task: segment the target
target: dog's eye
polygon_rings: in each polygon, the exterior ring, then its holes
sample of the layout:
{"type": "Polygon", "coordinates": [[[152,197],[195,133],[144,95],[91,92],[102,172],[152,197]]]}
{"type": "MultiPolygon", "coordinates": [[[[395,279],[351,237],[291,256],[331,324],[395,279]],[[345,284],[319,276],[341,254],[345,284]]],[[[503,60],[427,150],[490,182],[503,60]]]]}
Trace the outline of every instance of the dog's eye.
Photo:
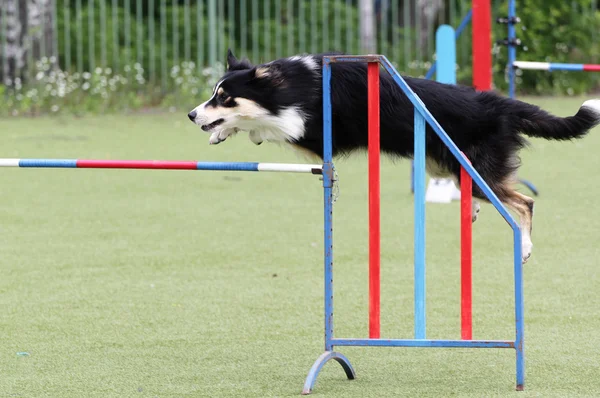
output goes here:
{"type": "Polygon", "coordinates": [[[221,102],[225,102],[225,101],[228,97],[228,95],[224,92],[222,92],[222,93],[218,95],[218,100],[221,102]]]}

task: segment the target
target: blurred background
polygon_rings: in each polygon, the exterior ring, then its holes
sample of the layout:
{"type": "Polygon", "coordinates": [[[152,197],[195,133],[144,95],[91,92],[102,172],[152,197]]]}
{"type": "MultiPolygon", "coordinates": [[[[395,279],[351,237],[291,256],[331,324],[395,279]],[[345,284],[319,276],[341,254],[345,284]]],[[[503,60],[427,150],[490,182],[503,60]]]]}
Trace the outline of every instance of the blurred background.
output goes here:
{"type": "MultiPolygon", "coordinates": [[[[17,0],[0,0],[0,93],[5,98],[0,104],[0,114],[11,115],[71,111],[76,113],[139,109],[147,107],[176,108],[195,102],[222,72],[227,48],[232,48],[238,57],[246,57],[257,63],[299,53],[337,50],[355,54],[373,52],[384,54],[405,74],[423,77],[434,59],[435,31],[441,23],[457,27],[471,7],[471,1],[460,0],[17,0]]],[[[583,63],[600,63],[600,13],[597,0],[529,0],[517,2],[517,13],[522,21],[517,27],[517,35],[524,44],[517,49],[519,60],[583,63]]],[[[591,92],[600,86],[600,73],[587,73],[528,71],[517,78],[518,93],[534,95],[574,95],[591,92]]],[[[507,48],[495,42],[507,37],[506,26],[495,22],[495,18],[507,15],[507,0],[493,0],[494,89],[506,91],[507,48]]],[[[458,81],[471,84],[471,34],[469,25],[457,43],[458,81]]]]}

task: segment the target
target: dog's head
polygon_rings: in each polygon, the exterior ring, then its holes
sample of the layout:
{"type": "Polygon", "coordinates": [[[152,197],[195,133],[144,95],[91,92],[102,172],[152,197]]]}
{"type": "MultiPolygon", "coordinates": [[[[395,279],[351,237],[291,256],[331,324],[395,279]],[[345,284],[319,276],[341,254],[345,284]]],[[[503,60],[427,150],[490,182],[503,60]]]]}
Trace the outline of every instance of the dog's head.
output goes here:
{"type": "Polygon", "coordinates": [[[212,96],[205,102],[199,105],[188,114],[189,119],[211,135],[210,143],[218,143],[239,130],[251,131],[259,127],[259,123],[267,117],[276,113],[278,109],[278,105],[274,103],[274,92],[282,82],[281,76],[278,65],[274,63],[256,66],[245,60],[239,61],[229,49],[227,57],[227,71],[214,86],[212,96]]]}

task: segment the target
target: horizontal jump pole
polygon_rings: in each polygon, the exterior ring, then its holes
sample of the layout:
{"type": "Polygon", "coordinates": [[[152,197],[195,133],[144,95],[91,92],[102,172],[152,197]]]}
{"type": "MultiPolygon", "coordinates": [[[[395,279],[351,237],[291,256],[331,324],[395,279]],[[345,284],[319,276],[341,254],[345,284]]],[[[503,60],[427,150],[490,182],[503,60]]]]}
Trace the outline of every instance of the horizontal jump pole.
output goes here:
{"type": "Polygon", "coordinates": [[[223,171],[279,172],[306,173],[322,175],[322,165],[314,164],[266,163],[252,162],[214,162],[147,160],[97,160],[75,159],[0,159],[0,167],[39,168],[76,168],[99,169],[142,169],[165,170],[200,170],[223,171]]]}
{"type": "Polygon", "coordinates": [[[537,62],[523,61],[514,61],[513,66],[520,69],[529,70],[533,70],[556,71],[560,70],[567,71],[575,71],[600,72],[600,64],[582,64],[560,63],[537,62]]]}

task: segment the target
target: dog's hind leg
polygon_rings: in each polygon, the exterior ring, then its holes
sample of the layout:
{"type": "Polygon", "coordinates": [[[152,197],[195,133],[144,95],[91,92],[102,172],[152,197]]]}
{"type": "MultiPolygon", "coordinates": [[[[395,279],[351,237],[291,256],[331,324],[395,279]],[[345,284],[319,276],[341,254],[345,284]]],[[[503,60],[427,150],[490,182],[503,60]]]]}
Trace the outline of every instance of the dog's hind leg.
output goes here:
{"type": "Polygon", "coordinates": [[[528,260],[531,255],[533,244],[531,238],[533,217],[534,201],[533,199],[509,188],[504,188],[499,198],[507,207],[515,212],[519,215],[522,235],[522,259],[524,264],[528,260]]]}
{"type": "Polygon", "coordinates": [[[480,212],[480,206],[479,202],[475,199],[473,197],[472,202],[472,221],[473,223],[477,220],[479,212],[480,212]]]}

